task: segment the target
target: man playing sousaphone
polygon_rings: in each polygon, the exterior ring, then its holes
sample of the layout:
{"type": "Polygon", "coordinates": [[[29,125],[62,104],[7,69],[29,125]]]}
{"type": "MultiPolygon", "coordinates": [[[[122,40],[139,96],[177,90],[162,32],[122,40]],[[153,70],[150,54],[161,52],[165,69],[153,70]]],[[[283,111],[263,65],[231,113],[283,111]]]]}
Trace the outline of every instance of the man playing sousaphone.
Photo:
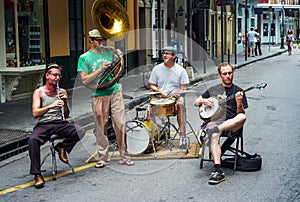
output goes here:
{"type": "MultiPolygon", "coordinates": [[[[177,51],[175,47],[171,46],[168,46],[163,49],[162,55],[163,59],[163,63],[156,65],[153,69],[149,81],[150,87],[154,92],[158,92],[162,98],[171,98],[175,99],[176,103],[177,115],[177,120],[179,127],[180,134],[179,141],[179,145],[183,150],[188,146],[183,144],[186,141],[183,141],[186,136],[185,131],[184,112],[184,108],[183,99],[179,93],[183,90],[187,90],[188,85],[189,83],[189,79],[186,70],[181,66],[175,63],[176,55],[177,51]]],[[[148,113],[148,117],[149,117],[151,113],[148,113]]]]}
{"type": "Polygon", "coordinates": [[[126,139],[125,112],[124,102],[121,91],[117,82],[114,83],[110,86],[103,88],[99,87],[99,81],[103,80],[104,84],[110,82],[113,76],[113,72],[107,71],[114,67],[113,62],[115,57],[121,61],[121,65],[123,65],[122,52],[118,49],[114,51],[111,47],[103,47],[104,39],[96,28],[89,32],[89,42],[91,46],[90,50],[80,56],[78,63],[78,71],[80,74],[82,82],[86,87],[92,88],[92,107],[94,115],[94,119],[96,132],[97,158],[98,161],[95,167],[100,168],[110,164],[110,160],[108,154],[108,149],[109,143],[107,135],[107,128],[109,116],[111,117],[112,123],[116,136],[116,140],[121,158],[118,164],[122,164],[130,166],[134,164],[127,152],[126,139]]]}

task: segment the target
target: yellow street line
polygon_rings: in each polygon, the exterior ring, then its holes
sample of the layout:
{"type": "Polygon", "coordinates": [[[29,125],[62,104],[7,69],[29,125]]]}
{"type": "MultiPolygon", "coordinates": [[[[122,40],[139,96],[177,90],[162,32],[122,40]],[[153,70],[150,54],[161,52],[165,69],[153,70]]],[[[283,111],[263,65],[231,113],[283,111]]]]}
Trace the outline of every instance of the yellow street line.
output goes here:
{"type": "MultiPolygon", "coordinates": [[[[13,187],[3,190],[0,191],[0,195],[2,195],[22,189],[32,186],[34,186],[34,181],[32,181],[27,183],[26,183],[13,187]]],[[[89,164],[75,168],[74,167],[74,172],[78,172],[85,169],[95,166],[96,163],[91,163],[89,164]]],[[[63,172],[55,174],[56,178],[59,178],[67,175],[72,174],[72,170],[68,170],[63,172]]],[[[53,176],[49,176],[44,178],[45,182],[51,180],[53,180],[53,176]]]]}
{"type": "MultiPolygon", "coordinates": [[[[34,181],[33,181],[19,185],[3,190],[0,191],[0,195],[2,195],[22,189],[32,186],[34,186],[34,181]]],[[[74,172],[78,172],[82,170],[87,169],[91,167],[95,166],[96,163],[90,163],[76,168],[74,168],[74,172]]],[[[63,172],[55,174],[56,178],[59,178],[67,175],[72,174],[72,170],[68,170],[63,172]]],[[[44,177],[45,182],[48,181],[53,180],[53,176],[47,176],[49,177],[44,177]]],[[[186,135],[188,136],[194,133],[190,132],[186,135]]],[[[94,135],[92,134],[85,134],[88,136],[94,135]]],[[[171,134],[175,134],[175,132],[171,132],[171,134]]]]}

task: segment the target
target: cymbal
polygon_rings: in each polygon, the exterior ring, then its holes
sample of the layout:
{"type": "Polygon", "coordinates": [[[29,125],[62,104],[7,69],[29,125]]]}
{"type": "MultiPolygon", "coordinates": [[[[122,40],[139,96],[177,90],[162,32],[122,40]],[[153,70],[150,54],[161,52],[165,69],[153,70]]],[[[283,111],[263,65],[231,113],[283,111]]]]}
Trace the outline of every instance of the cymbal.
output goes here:
{"type": "Polygon", "coordinates": [[[149,92],[145,94],[149,95],[156,95],[161,93],[158,92],[149,92]]]}

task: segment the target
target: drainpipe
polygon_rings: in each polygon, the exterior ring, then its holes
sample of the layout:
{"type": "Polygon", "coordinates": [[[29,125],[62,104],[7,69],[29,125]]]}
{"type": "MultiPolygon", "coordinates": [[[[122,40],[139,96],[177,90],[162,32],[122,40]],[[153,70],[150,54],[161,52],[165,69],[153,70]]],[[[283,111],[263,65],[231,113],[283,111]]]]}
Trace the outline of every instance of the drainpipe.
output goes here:
{"type": "Polygon", "coordinates": [[[50,62],[50,42],[49,37],[50,39],[49,34],[49,26],[48,9],[48,2],[47,0],[43,0],[43,5],[44,21],[44,33],[45,49],[45,60],[46,68],[50,62]]]}

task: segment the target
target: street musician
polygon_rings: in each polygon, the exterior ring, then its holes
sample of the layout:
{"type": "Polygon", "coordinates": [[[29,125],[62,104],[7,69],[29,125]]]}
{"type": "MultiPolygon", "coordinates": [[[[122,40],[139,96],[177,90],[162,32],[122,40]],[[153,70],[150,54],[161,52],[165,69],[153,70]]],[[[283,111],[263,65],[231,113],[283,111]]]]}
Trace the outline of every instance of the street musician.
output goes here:
{"type": "Polygon", "coordinates": [[[83,84],[92,89],[92,109],[94,114],[94,118],[96,133],[97,157],[96,155],[97,162],[95,166],[97,168],[102,168],[107,165],[109,165],[111,160],[108,155],[109,142],[107,134],[107,128],[109,116],[111,117],[112,125],[116,135],[116,140],[120,154],[121,159],[120,159],[119,164],[131,166],[134,165],[134,161],[132,161],[127,150],[126,139],[125,108],[123,98],[120,88],[117,82],[112,82],[111,85],[105,85],[111,81],[114,76],[114,71],[108,71],[115,67],[113,62],[116,58],[121,61],[118,65],[124,66],[122,57],[123,53],[118,49],[113,51],[113,48],[109,47],[109,48],[103,46],[105,39],[96,28],[89,32],[89,42],[91,45],[90,50],[80,56],[78,63],[78,70],[83,84]],[[99,85],[100,80],[104,81],[103,85],[105,86],[104,88],[99,85]]]}
{"type": "MultiPolygon", "coordinates": [[[[185,132],[184,109],[183,99],[180,95],[181,90],[187,90],[189,83],[189,79],[186,70],[181,66],[175,63],[176,55],[177,51],[175,47],[171,46],[166,46],[168,47],[163,48],[162,56],[163,58],[163,62],[155,66],[152,71],[150,77],[149,82],[151,90],[160,94],[161,98],[171,98],[175,100],[175,105],[177,116],[177,120],[179,127],[180,134],[179,141],[179,145],[182,149],[186,149],[187,145],[184,144],[184,140],[186,136],[185,132]]],[[[152,112],[148,112],[148,116],[149,118],[152,112]]]]}
{"type": "Polygon", "coordinates": [[[44,185],[44,179],[41,173],[41,163],[40,146],[50,139],[51,135],[55,134],[62,138],[65,138],[62,143],[58,143],[55,148],[59,155],[59,159],[64,163],[68,164],[68,158],[67,153],[70,153],[76,144],[85,134],[85,130],[80,126],[73,123],[70,123],[66,120],[69,116],[69,108],[67,91],[58,87],[61,76],[61,67],[56,64],[49,64],[45,71],[46,84],[34,91],[32,99],[32,113],[35,118],[39,118],[38,122],[34,128],[32,133],[29,138],[28,142],[29,152],[29,156],[31,161],[30,168],[30,174],[34,175],[35,183],[35,188],[42,188],[44,185]]]}
{"type": "Polygon", "coordinates": [[[209,120],[205,120],[200,133],[200,140],[203,144],[204,138],[210,138],[210,150],[214,163],[214,169],[209,178],[209,184],[217,184],[225,180],[225,175],[221,168],[221,156],[225,151],[234,141],[233,137],[243,126],[246,120],[245,110],[248,106],[246,96],[241,88],[233,83],[234,70],[232,65],[226,62],[224,62],[218,65],[218,72],[221,79],[222,83],[211,87],[207,90],[199,97],[195,100],[194,105],[196,106],[200,106],[204,105],[207,109],[213,109],[215,105],[212,98],[220,96],[228,97],[235,94],[234,99],[228,100],[225,104],[225,110],[216,117],[209,120]],[[231,136],[225,142],[228,144],[223,144],[221,149],[220,142],[220,137],[223,131],[231,131],[231,136]]]}

